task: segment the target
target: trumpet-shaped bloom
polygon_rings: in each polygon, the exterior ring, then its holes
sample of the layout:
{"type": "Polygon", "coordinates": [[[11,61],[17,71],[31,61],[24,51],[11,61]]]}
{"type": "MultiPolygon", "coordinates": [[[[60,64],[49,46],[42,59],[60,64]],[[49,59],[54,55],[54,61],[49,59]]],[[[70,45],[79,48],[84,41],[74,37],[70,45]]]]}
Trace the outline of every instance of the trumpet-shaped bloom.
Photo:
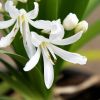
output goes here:
{"type": "Polygon", "coordinates": [[[30,59],[33,54],[34,56],[35,48],[32,44],[30,34],[29,24],[28,19],[33,20],[31,19],[35,19],[38,15],[39,7],[38,8],[38,3],[34,2],[35,7],[33,8],[35,9],[27,13],[24,9],[21,9],[19,10],[14,6],[12,1],[7,1],[5,4],[5,9],[9,14],[11,18],[10,20],[4,21],[0,21],[0,29],[5,29],[13,25],[14,24],[15,24],[11,32],[6,36],[1,38],[0,43],[0,48],[6,47],[9,46],[14,39],[14,38],[16,35],[19,29],[20,29],[21,34],[22,34],[24,46],[29,57],[30,57],[30,59]]]}
{"type": "Polygon", "coordinates": [[[37,47],[37,50],[35,54],[27,63],[24,68],[24,71],[28,71],[35,67],[38,62],[40,58],[41,52],[43,57],[44,63],[44,79],[46,87],[49,89],[52,85],[54,78],[54,73],[53,69],[54,61],[57,60],[56,55],[60,57],[66,61],[76,64],[82,64],[80,65],[86,64],[87,58],[83,56],[82,56],[79,54],[66,51],[56,46],[59,45],[68,45],[73,43],[80,39],[83,33],[83,31],[81,31],[70,37],[63,39],[64,35],[64,29],[62,25],[61,24],[60,20],[49,22],[51,21],[45,21],[42,20],[38,21],[33,23],[33,22],[30,24],[36,25],[34,26],[40,29],[43,29],[43,31],[48,32],[50,34],[49,37],[50,38],[46,38],[34,32],[31,32],[32,38],[32,42],[35,47],[37,47]]]}

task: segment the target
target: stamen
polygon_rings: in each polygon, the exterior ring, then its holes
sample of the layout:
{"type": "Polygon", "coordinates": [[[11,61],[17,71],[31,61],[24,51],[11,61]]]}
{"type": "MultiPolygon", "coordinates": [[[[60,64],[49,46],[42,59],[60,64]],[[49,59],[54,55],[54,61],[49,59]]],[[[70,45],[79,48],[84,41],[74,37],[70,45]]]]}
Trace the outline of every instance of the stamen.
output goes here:
{"type": "Polygon", "coordinates": [[[53,60],[52,60],[48,50],[47,48],[47,44],[49,43],[43,42],[42,41],[41,47],[45,55],[50,61],[53,65],[54,65],[54,64],[53,60]]]}

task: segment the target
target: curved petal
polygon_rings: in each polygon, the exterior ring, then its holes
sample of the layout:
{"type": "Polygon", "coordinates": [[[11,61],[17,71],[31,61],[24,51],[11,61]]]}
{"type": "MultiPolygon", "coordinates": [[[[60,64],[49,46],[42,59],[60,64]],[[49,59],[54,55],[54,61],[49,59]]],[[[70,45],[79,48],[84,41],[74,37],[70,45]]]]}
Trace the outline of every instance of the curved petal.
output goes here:
{"type": "Polygon", "coordinates": [[[83,31],[81,31],[77,33],[76,34],[65,39],[64,39],[57,41],[58,40],[50,41],[54,44],[59,45],[68,45],[73,43],[79,40],[81,37],[83,33],[83,31]]]}
{"type": "Polygon", "coordinates": [[[40,35],[39,35],[35,32],[31,32],[31,34],[32,44],[37,47],[43,42],[49,42],[49,39],[46,38],[40,35]]]}
{"type": "Polygon", "coordinates": [[[23,70],[25,71],[29,71],[35,67],[39,60],[41,52],[40,48],[38,48],[36,52],[32,58],[27,62],[23,70]]]}
{"type": "Polygon", "coordinates": [[[52,46],[53,50],[55,53],[57,55],[66,61],[76,64],[80,64],[81,65],[86,64],[87,60],[88,59],[84,56],[79,55],[81,54],[73,53],[69,52],[59,48],[53,45],[52,46]]]}
{"type": "Polygon", "coordinates": [[[28,18],[29,23],[34,27],[38,29],[42,29],[48,31],[50,31],[51,27],[51,22],[47,20],[48,21],[41,20],[33,21],[29,19],[28,18]]]}
{"type": "Polygon", "coordinates": [[[34,54],[36,50],[35,49],[35,48],[32,43],[31,38],[31,34],[29,28],[28,22],[25,20],[25,22],[23,22],[22,30],[23,34],[23,40],[24,46],[29,58],[31,58],[34,54]]]}
{"type": "Polygon", "coordinates": [[[5,37],[2,37],[0,41],[0,48],[3,48],[9,46],[14,39],[15,36],[19,29],[18,24],[17,22],[14,27],[10,33],[5,37]]]}
{"type": "Polygon", "coordinates": [[[56,20],[58,21],[53,21],[52,24],[50,35],[49,39],[52,40],[61,40],[64,36],[64,29],[61,23],[60,19],[56,20]]]}
{"type": "Polygon", "coordinates": [[[38,15],[39,10],[39,6],[37,2],[34,2],[34,7],[35,5],[34,10],[31,11],[27,13],[28,18],[31,19],[35,19],[38,15]]]}
{"type": "Polygon", "coordinates": [[[32,38],[31,36],[32,44],[37,47],[42,43],[40,42],[42,42],[39,37],[37,33],[35,32],[31,32],[31,34],[32,38]]]}
{"type": "Polygon", "coordinates": [[[45,84],[48,90],[51,86],[52,86],[54,78],[54,74],[53,65],[52,64],[49,60],[44,54],[43,52],[44,67],[44,78],[45,84]]]}
{"type": "Polygon", "coordinates": [[[17,19],[9,19],[11,20],[4,21],[0,21],[0,29],[5,29],[13,25],[16,20],[17,19]]]}
{"type": "Polygon", "coordinates": [[[19,14],[19,10],[13,5],[13,1],[9,0],[7,0],[7,2],[5,4],[5,10],[9,13],[12,18],[16,18],[19,14]]]}

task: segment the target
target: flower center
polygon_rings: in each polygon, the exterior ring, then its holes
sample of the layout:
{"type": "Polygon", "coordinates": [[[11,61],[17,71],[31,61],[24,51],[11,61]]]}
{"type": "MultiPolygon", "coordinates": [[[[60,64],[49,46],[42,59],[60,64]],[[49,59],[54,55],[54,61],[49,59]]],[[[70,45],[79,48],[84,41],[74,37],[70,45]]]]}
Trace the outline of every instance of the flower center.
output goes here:
{"type": "Polygon", "coordinates": [[[48,42],[42,42],[40,46],[42,49],[45,55],[53,65],[54,65],[54,64],[56,60],[54,56],[55,55],[51,55],[53,54],[51,53],[49,48],[48,50],[48,42]]]}
{"type": "Polygon", "coordinates": [[[23,9],[21,9],[20,12],[20,19],[23,23],[24,22],[26,13],[27,12],[23,9]]]}
{"type": "Polygon", "coordinates": [[[40,46],[43,48],[47,47],[48,43],[46,42],[42,42],[40,46]]]}

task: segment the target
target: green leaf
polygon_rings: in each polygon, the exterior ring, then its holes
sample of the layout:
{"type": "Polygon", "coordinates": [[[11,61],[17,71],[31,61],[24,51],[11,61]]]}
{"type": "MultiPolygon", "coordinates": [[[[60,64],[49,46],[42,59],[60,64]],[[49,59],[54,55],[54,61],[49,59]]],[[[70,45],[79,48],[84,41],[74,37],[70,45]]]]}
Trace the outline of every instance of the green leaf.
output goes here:
{"type": "Polygon", "coordinates": [[[29,87],[26,86],[23,82],[19,81],[17,81],[13,76],[12,78],[9,74],[2,72],[0,72],[0,77],[7,82],[8,82],[8,83],[11,87],[12,88],[20,93],[23,97],[27,98],[28,97],[33,97],[33,95],[31,91],[30,92],[29,87]]]}
{"type": "Polygon", "coordinates": [[[46,97],[44,96],[48,93],[44,91],[46,91],[46,88],[44,84],[43,74],[41,72],[38,68],[38,66],[37,66],[32,70],[27,73],[29,74],[31,79],[31,83],[33,87],[35,90],[36,91],[43,97],[46,97]],[[38,78],[37,79],[37,77],[38,77],[38,78]]]}
{"type": "Polygon", "coordinates": [[[61,7],[59,11],[59,18],[61,18],[63,20],[66,16],[67,14],[71,13],[75,13],[78,17],[80,20],[81,20],[87,7],[89,0],[61,0],[61,7]]]}
{"type": "Polygon", "coordinates": [[[20,72],[18,71],[16,70],[18,69],[16,69],[11,65],[9,63],[2,59],[0,59],[0,63],[1,61],[5,66],[6,67],[8,72],[9,72],[15,77],[16,77],[17,80],[22,81],[23,80],[21,74],[20,76],[20,72]]]}
{"type": "Polygon", "coordinates": [[[45,0],[46,4],[44,10],[45,8],[45,19],[50,20],[54,20],[58,18],[59,7],[60,5],[61,0],[45,0]]]}
{"type": "Polygon", "coordinates": [[[88,31],[84,34],[83,35],[81,39],[75,43],[74,43],[70,49],[71,51],[75,51],[79,49],[86,44],[92,39],[98,35],[99,35],[100,31],[100,20],[94,23],[94,24],[89,27],[88,31]]]}
{"type": "Polygon", "coordinates": [[[0,100],[16,100],[9,97],[4,96],[0,96],[0,100]]]}
{"type": "Polygon", "coordinates": [[[22,56],[27,57],[27,55],[23,44],[23,40],[21,35],[20,32],[18,32],[13,42],[12,43],[13,48],[16,53],[22,56]]]}
{"type": "Polygon", "coordinates": [[[30,88],[30,83],[27,81],[25,77],[27,77],[27,74],[24,74],[24,71],[21,71],[24,69],[20,70],[22,67],[20,68],[16,68],[14,67],[10,64],[4,60],[2,59],[0,59],[0,62],[2,62],[8,70],[7,71],[8,73],[9,71],[11,75],[16,78],[16,80],[24,82],[24,84],[29,85],[30,88]]]}
{"type": "Polygon", "coordinates": [[[39,8],[39,14],[38,19],[52,20],[56,19],[57,17],[57,12],[58,8],[57,10],[58,6],[58,1],[61,1],[59,0],[42,0],[39,2],[39,6],[40,10],[39,8]]]}
{"type": "Polygon", "coordinates": [[[23,65],[25,65],[25,64],[27,61],[28,60],[24,57],[20,55],[12,53],[2,50],[0,50],[1,55],[2,54],[5,54],[11,57],[23,65]]]}
{"type": "Polygon", "coordinates": [[[86,11],[84,17],[87,17],[100,3],[100,0],[89,0],[89,3],[86,11]]]}

